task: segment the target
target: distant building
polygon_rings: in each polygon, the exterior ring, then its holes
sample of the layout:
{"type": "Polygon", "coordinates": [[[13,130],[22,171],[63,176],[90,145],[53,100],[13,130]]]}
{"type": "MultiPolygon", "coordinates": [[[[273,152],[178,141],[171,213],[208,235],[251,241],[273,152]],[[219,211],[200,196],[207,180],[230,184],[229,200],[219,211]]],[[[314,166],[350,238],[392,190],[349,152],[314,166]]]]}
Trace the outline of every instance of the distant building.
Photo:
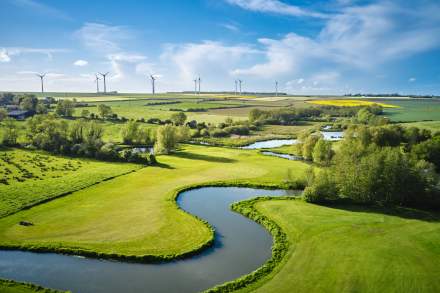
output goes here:
{"type": "Polygon", "coordinates": [[[8,112],[8,116],[11,118],[13,118],[19,120],[23,120],[33,115],[33,113],[32,111],[20,110],[12,110],[8,112]]]}

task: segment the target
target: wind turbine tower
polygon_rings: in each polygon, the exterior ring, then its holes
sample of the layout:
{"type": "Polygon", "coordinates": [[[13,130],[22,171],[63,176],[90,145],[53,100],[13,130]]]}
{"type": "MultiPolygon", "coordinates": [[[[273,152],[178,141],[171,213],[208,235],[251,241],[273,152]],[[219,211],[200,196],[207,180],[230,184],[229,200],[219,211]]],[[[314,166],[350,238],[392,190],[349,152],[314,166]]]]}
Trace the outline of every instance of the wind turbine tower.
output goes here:
{"type": "Polygon", "coordinates": [[[100,79],[96,73],[95,76],[96,88],[96,92],[99,93],[99,81],[100,79]]]}
{"type": "Polygon", "coordinates": [[[236,97],[237,94],[238,86],[238,82],[239,81],[235,80],[235,93],[234,91],[236,97]]]}
{"type": "Polygon", "coordinates": [[[201,79],[202,78],[198,77],[198,93],[200,96],[201,88],[201,79]]]}
{"type": "Polygon", "coordinates": [[[275,93],[277,97],[278,95],[278,81],[275,81],[275,93]]]}
{"type": "Polygon", "coordinates": [[[98,73],[103,77],[104,87],[104,94],[106,94],[106,76],[110,73],[108,72],[104,73],[98,73]]]}
{"type": "Polygon", "coordinates": [[[151,80],[152,84],[152,94],[155,95],[155,83],[156,77],[155,79],[154,75],[150,75],[151,80]]]}
{"type": "Polygon", "coordinates": [[[193,80],[194,82],[194,95],[198,94],[197,93],[197,82],[198,82],[197,78],[193,80]]]}
{"type": "Polygon", "coordinates": [[[239,90],[241,96],[242,94],[242,83],[243,81],[239,79],[238,81],[239,83],[239,90]]]}
{"type": "Polygon", "coordinates": [[[44,78],[46,75],[46,73],[42,74],[35,74],[40,78],[41,82],[41,92],[44,93],[44,78]]]}

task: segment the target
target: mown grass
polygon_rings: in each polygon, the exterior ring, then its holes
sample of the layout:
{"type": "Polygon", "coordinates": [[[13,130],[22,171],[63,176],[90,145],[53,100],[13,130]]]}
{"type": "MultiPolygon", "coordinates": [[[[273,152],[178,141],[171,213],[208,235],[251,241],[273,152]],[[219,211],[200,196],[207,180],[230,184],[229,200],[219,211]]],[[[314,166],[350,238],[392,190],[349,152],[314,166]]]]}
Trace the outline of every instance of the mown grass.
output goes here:
{"type": "Polygon", "coordinates": [[[204,244],[212,239],[212,232],[209,227],[185,212],[177,208],[175,200],[175,189],[179,187],[215,181],[220,181],[238,184],[268,185],[281,184],[287,177],[287,170],[292,169],[295,179],[301,179],[307,167],[306,164],[261,155],[256,151],[246,151],[234,149],[185,145],[178,153],[168,156],[159,156],[160,167],[145,168],[133,173],[113,179],[74,193],[70,195],[0,219],[0,246],[17,247],[25,249],[40,249],[57,250],[61,248],[101,253],[109,255],[141,256],[152,255],[178,255],[187,253],[204,244]],[[21,221],[29,221],[36,225],[29,227],[24,227],[17,224],[21,221]]]}
{"type": "Polygon", "coordinates": [[[36,292],[45,293],[61,293],[62,291],[44,288],[40,286],[28,283],[23,283],[17,282],[10,280],[4,280],[0,279],[0,292],[5,293],[32,293],[36,292]]]}
{"type": "Polygon", "coordinates": [[[285,200],[276,199],[268,201],[260,201],[254,206],[259,214],[274,221],[286,233],[289,244],[286,255],[277,267],[265,277],[241,290],[243,292],[411,292],[440,292],[440,283],[438,276],[440,269],[440,219],[438,215],[413,210],[350,206],[339,206],[329,207],[309,204],[299,200],[285,200]]]}
{"type": "Polygon", "coordinates": [[[369,101],[362,100],[344,99],[328,99],[324,100],[315,100],[307,101],[307,103],[318,105],[330,106],[349,107],[366,106],[370,106],[376,104],[381,106],[385,108],[397,108],[400,106],[394,105],[393,105],[381,102],[369,101]]]}
{"type": "Polygon", "coordinates": [[[57,196],[83,188],[112,177],[127,173],[143,167],[140,165],[125,163],[113,163],[84,159],[69,158],[51,155],[44,152],[19,149],[0,149],[0,177],[2,181],[0,184],[0,217],[16,212],[25,207],[28,207],[57,196]]]}

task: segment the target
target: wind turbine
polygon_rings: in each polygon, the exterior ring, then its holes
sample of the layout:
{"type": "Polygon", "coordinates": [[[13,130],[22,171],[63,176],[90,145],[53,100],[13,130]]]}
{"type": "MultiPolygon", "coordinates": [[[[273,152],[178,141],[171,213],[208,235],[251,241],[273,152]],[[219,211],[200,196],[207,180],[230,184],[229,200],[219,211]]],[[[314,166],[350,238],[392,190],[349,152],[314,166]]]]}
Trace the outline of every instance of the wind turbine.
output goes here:
{"type": "Polygon", "coordinates": [[[44,78],[46,75],[46,73],[42,74],[35,74],[40,78],[41,82],[41,92],[44,93],[44,78]]]}
{"type": "Polygon", "coordinates": [[[238,83],[237,79],[236,81],[235,79],[235,95],[237,95],[238,83]]]}
{"type": "Polygon", "coordinates": [[[197,93],[197,82],[198,82],[197,78],[193,80],[194,82],[194,95],[198,94],[197,93]]]}
{"type": "Polygon", "coordinates": [[[275,93],[277,97],[278,95],[278,81],[275,81],[275,93]]]}
{"type": "Polygon", "coordinates": [[[155,79],[154,75],[151,74],[150,76],[152,84],[152,94],[155,95],[155,83],[156,77],[155,79]]]}
{"type": "Polygon", "coordinates": [[[202,78],[198,77],[198,92],[199,96],[200,94],[201,89],[200,91],[201,88],[201,79],[202,78]]]}
{"type": "Polygon", "coordinates": [[[241,96],[242,94],[242,83],[243,81],[239,79],[238,81],[239,83],[239,90],[241,96]]]}
{"type": "Polygon", "coordinates": [[[96,89],[97,93],[99,93],[99,81],[100,79],[96,73],[95,75],[96,89]]]}
{"type": "Polygon", "coordinates": [[[104,85],[104,94],[106,94],[106,76],[110,73],[108,72],[104,73],[98,73],[103,77],[104,85]]]}

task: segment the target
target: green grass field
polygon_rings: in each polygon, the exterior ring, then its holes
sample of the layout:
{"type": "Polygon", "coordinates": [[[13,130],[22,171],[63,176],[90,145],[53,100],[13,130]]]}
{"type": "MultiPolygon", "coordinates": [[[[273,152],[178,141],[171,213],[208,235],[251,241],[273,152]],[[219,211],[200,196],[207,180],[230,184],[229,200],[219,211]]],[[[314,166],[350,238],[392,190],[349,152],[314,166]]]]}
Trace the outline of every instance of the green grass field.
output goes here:
{"type": "Polygon", "coordinates": [[[300,162],[294,162],[261,155],[256,151],[245,151],[233,149],[185,145],[177,154],[170,156],[159,156],[160,167],[150,167],[110,180],[36,207],[16,213],[0,220],[0,245],[20,245],[24,247],[63,247],[108,253],[138,256],[148,254],[156,255],[185,253],[206,242],[211,236],[210,230],[197,219],[178,209],[174,200],[174,190],[179,187],[221,180],[259,184],[271,184],[283,182],[287,176],[287,170],[291,168],[296,179],[302,178],[307,165],[300,162]],[[22,220],[32,222],[36,226],[24,227],[17,224],[22,220]]]}
{"type": "MultiPolygon", "coordinates": [[[[398,100],[394,99],[389,101],[394,105],[401,107],[399,108],[388,108],[384,109],[385,115],[389,116],[392,121],[402,122],[411,121],[440,120],[440,99],[434,99],[406,99],[398,100]]],[[[377,101],[386,103],[389,100],[377,100],[377,101]]]]}
{"type": "Polygon", "coordinates": [[[2,181],[0,183],[0,217],[16,212],[24,207],[55,197],[61,194],[80,189],[105,179],[123,174],[142,167],[139,165],[124,163],[110,163],[84,159],[77,159],[55,156],[38,151],[30,151],[18,149],[4,149],[0,151],[0,177],[2,181]]]}
{"type": "Polygon", "coordinates": [[[365,208],[349,206],[338,208],[309,204],[299,200],[271,200],[257,203],[257,210],[275,221],[287,234],[290,245],[288,253],[280,265],[268,276],[244,291],[267,292],[440,292],[440,281],[438,277],[440,271],[440,217],[413,211],[392,212],[378,208],[365,208]]]}

